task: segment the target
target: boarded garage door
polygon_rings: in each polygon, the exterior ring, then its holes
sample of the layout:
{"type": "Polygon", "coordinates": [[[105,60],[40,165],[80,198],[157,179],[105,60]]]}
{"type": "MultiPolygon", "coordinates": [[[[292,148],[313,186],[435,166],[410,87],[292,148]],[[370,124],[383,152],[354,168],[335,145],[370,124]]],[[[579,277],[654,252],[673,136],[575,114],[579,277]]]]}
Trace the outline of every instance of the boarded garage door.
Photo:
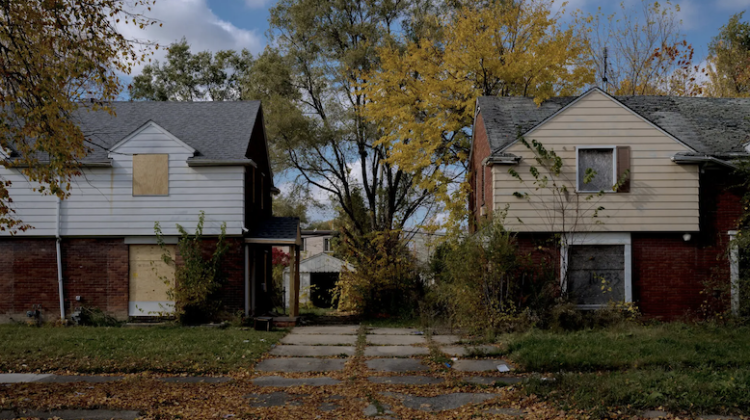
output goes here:
{"type": "MultiPolygon", "coordinates": [[[[158,245],[130,245],[129,250],[129,316],[156,316],[173,310],[174,302],[169,300],[167,292],[174,283],[175,268],[166,264],[161,260],[162,250],[158,245]],[[165,283],[165,279],[169,280],[169,284],[165,283]]],[[[167,246],[171,255],[175,256],[176,246],[167,246]]]]}
{"type": "Polygon", "coordinates": [[[625,258],[623,245],[577,245],[569,247],[568,288],[574,302],[580,305],[604,305],[610,301],[623,301],[625,297],[625,258]]]}

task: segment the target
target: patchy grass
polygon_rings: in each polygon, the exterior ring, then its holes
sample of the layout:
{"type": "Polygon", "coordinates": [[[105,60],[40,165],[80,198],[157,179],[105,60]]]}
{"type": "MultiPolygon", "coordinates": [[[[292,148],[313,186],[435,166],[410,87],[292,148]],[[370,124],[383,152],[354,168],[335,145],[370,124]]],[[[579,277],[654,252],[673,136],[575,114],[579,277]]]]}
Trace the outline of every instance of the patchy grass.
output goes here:
{"type": "Polygon", "coordinates": [[[706,324],[692,325],[674,323],[649,327],[632,325],[606,329],[564,333],[537,331],[503,336],[507,346],[506,354],[525,371],[553,374],[554,380],[532,379],[525,387],[527,393],[538,395],[556,402],[564,409],[585,409],[600,417],[616,411],[632,412],[639,410],[662,408],[673,413],[708,414],[750,414],[750,399],[746,398],[750,391],[750,327],[729,327],[706,324]]]}
{"type": "Polygon", "coordinates": [[[90,327],[32,327],[17,325],[0,325],[0,372],[51,372],[64,370],[85,373],[131,373],[145,371],[164,373],[212,374],[229,372],[249,367],[254,362],[285,334],[285,332],[266,332],[243,328],[228,328],[224,329],[200,327],[189,328],[177,326],[126,328],[90,327]]]}
{"type": "Polygon", "coordinates": [[[671,368],[725,368],[750,366],[750,327],[727,327],[712,325],[690,325],[674,323],[650,327],[628,325],[615,328],[564,333],[540,331],[505,336],[504,340],[507,344],[507,354],[528,371],[543,372],[570,371],[583,372],[620,370],[634,368],[658,367],[671,368]]]}

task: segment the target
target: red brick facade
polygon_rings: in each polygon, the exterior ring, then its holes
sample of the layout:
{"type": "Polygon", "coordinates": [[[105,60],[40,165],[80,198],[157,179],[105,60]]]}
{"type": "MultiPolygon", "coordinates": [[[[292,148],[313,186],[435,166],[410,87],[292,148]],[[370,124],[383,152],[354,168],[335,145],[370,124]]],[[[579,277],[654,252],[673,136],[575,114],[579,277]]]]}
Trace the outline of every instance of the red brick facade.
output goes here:
{"type": "Polygon", "coordinates": [[[493,192],[491,167],[482,165],[482,160],[490,155],[491,150],[487,134],[481,112],[476,117],[474,129],[473,149],[471,158],[469,179],[471,187],[470,198],[469,196],[470,225],[473,229],[474,223],[484,218],[488,217],[492,210],[492,202],[493,192]],[[484,205],[485,211],[485,216],[481,216],[481,210],[484,205]]]}
{"type": "MultiPolygon", "coordinates": [[[[64,301],[67,316],[81,305],[99,308],[120,319],[128,317],[129,249],[122,238],[64,238],[61,243],[63,267],[64,301]],[[75,296],[80,296],[81,300],[77,301],[75,296]]],[[[55,239],[5,238],[0,241],[0,321],[12,319],[23,322],[27,311],[32,309],[34,305],[40,305],[44,320],[54,320],[60,317],[59,304],[57,263],[55,239]]],[[[242,238],[227,238],[230,247],[224,257],[222,267],[228,281],[219,293],[228,313],[244,310],[244,255],[242,238]]],[[[206,252],[214,250],[215,240],[206,240],[206,252]]]]}

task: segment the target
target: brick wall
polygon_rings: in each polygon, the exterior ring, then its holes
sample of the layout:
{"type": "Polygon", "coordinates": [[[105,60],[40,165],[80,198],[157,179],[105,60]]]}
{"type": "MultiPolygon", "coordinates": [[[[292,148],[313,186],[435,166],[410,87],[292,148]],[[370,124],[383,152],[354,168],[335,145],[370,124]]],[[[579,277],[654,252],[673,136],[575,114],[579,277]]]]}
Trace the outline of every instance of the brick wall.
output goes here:
{"type": "MultiPolygon", "coordinates": [[[[63,261],[64,298],[66,315],[82,305],[99,308],[121,319],[128,317],[129,250],[123,239],[84,238],[66,239],[61,242],[63,261]],[[80,296],[82,301],[76,301],[76,296],[80,296]]],[[[45,320],[53,320],[60,317],[59,304],[55,239],[12,239],[0,239],[0,321],[25,319],[25,313],[35,305],[41,305],[45,320]]],[[[230,314],[244,309],[244,255],[242,238],[226,238],[230,246],[221,265],[228,282],[220,291],[220,296],[230,314]]],[[[205,250],[208,255],[215,249],[215,240],[206,240],[205,250]]]]}
{"type": "Polygon", "coordinates": [[[487,218],[491,212],[492,208],[493,189],[492,182],[491,167],[482,165],[482,160],[489,156],[491,152],[490,145],[481,112],[476,117],[474,128],[473,151],[472,158],[470,164],[470,175],[469,179],[471,190],[469,199],[470,221],[470,225],[473,228],[475,222],[481,220],[481,209],[484,204],[487,218]]]}
{"type": "Polygon", "coordinates": [[[31,310],[33,305],[41,305],[43,315],[47,318],[59,318],[59,304],[55,239],[20,239],[13,238],[0,240],[0,320],[7,320],[11,318],[24,321],[26,311],[31,310]]]}
{"type": "MultiPolygon", "coordinates": [[[[244,311],[244,253],[243,246],[244,240],[241,238],[226,238],[229,248],[224,256],[222,266],[223,273],[226,277],[226,283],[219,292],[219,296],[225,308],[229,313],[233,314],[239,311],[244,311]]],[[[215,248],[215,240],[207,240],[206,243],[207,252],[212,252],[215,248]]]]}
{"type": "Polygon", "coordinates": [[[65,302],[68,315],[79,306],[95,307],[103,310],[120,319],[125,319],[128,315],[128,301],[129,257],[128,248],[123,239],[63,239],[62,244],[63,277],[65,288],[65,302]],[[76,296],[80,296],[82,301],[76,301],[76,296]]]}
{"type": "Polygon", "coordinates": [[[651,317],[670,319],[697,315],[707,296],[701,294],[707,281],[729,284],[729,263],[727,254],[729,246],[729,231],[736,229],[738,220],[742,213],[742,191],[735,187],[741,182],[725,170],[707,168],[701,173],[700,188],[700,233],[691,232],[691,241],[684,241],[681,233],[633,234],[633,275],[634,295],[644,314],[651,317]]]}

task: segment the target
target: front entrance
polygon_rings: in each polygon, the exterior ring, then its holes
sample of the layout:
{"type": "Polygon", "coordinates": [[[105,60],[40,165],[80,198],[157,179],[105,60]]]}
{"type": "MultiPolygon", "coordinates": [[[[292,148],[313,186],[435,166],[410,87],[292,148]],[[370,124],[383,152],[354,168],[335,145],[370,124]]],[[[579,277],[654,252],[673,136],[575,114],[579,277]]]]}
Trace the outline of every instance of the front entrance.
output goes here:
{"type": "MultiPolygon", "coordinates": [[[[174,302],[169,299],[167,291],[174,285],[175,273],[175,268],[164,263],[161,258],[162,250],[158,245],[129,245],[129,316],[158,316],[172,313],[174,309],[174,302]]],[[[173,257],[176,255],[176,246],[168,244],[167,248],[173,257]]]]}

